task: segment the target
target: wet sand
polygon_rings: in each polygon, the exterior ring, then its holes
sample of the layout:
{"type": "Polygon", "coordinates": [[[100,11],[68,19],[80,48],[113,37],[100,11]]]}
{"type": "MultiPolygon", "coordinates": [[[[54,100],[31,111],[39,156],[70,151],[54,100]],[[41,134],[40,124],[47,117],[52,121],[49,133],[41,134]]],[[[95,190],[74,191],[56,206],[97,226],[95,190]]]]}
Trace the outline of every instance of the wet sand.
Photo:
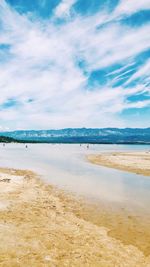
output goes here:
{"type": "Polygon", "coordinates": [[[124,242],[109,234],[110,229],[104,225],[104,221],[100,223],[100,217],[98,218],[91,205],[91,208],[82,204],[82,200],[76,198],[41,181],[37,175],[29,171],[24,171],[9,169],[0,169],[0,266],[9,267],[40,266],[38,267],[53,266],[91,266],[108,267],[115,266],[146,267],[150,266],[150,256],[146,256],[143,251],[134,245],[122,243],[124,242]],[[94,220],[94,214],[98,220],[94,220]]]}
{"type": "Polygon", "coordinates": [[[90,155],[87,157],[90,162],[96,164],[104,166],[121,170],[131,172],[138,174],[144,175],[146,176],[150,176],[150,152],[146,151],[148,152],[119,152],[107,153],[103,153],[96,155],[90,155]]]}

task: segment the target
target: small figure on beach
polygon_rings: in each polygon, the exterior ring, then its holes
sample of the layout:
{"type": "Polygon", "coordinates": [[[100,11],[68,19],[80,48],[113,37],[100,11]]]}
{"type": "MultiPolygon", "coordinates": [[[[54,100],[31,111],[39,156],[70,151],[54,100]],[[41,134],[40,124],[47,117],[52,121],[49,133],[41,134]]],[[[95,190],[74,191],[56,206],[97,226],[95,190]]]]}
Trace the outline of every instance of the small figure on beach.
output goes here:
{"type": "Polygon", "coordinates": [[[28,148],[28,145],[24,146],[27,148],[28,148]]]}

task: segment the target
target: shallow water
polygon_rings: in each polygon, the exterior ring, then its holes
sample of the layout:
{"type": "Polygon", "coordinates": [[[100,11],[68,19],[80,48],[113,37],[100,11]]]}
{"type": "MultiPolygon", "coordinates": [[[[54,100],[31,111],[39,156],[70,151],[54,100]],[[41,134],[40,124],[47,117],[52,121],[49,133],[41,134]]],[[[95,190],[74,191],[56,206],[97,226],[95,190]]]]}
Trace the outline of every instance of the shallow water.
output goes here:
{"type": "Polygon", "coordinates": [[[4,147],[0,145],[0,166],[13,168],[28,169],[38,172],[45,179],[50,183],[66,190],[68,190],[92,199],[110,203],[115,203],[121,205],[122,207],[127,206],[131,206],[139,208],[149,213],[150,193],[150,177],[146,177],[139,175],[108,168],[94,165],[86,161],[85,155],[106,151],[135,151],[144,150],[142,151],[150,150],[150,146],[142,145],[90,145],[89,149],[87,149],[86,145],[78,146],[80,145],[69,145],[35,144],[29,144],[27,149],[24,144],[8,144],[4,147]]]}

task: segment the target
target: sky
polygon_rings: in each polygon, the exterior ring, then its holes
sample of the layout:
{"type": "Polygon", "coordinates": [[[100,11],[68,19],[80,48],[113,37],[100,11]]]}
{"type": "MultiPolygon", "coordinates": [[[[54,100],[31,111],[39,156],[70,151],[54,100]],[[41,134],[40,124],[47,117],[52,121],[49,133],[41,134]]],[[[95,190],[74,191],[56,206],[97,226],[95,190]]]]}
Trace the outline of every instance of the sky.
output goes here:
{"type": "Polygon", "coordinates": [[[110,127],[138,127],[142,128],[150,127],[150,0],[63,0],[0,0],[0,131],[20,129],[53,129],[73,127],[91,127],[95,128],[110,127]]]}

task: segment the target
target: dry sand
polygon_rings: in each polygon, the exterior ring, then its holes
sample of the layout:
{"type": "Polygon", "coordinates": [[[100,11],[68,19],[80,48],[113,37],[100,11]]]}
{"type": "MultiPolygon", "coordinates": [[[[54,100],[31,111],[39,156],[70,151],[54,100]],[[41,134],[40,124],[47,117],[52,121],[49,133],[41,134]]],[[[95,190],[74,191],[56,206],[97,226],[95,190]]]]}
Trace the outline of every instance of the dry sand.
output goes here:
{"type": "Polygon", "coordinates": [[[96,267],[150,267],[150,256],[145,256],[143,252],[133,245],[126,245],[122,242],[114,238],[109,236],[109,229],[95,223],[90,220],[90,215],[87,220],[85,215],[82,216],[80,201],[76,201],[68,195],[61,191],[46,184],[39,179],[36,175],[29,171],[10,170],[0,169],[0,266],[5,267],[28,267],[26,266],[47,267],[66,266],[71,267],[75,266],[96,267]]]}
{"type": "Polygon", "coordinates": [[[88,158],[89,161],[95,164],[97,164],[108,167],[131,172],[138,174],[144,175],[146,176],[150,176],[150,152],[146,151],[148,152],[120,152],[106,153],[102,153],[98,155],[89,155],[88,158]]]}

